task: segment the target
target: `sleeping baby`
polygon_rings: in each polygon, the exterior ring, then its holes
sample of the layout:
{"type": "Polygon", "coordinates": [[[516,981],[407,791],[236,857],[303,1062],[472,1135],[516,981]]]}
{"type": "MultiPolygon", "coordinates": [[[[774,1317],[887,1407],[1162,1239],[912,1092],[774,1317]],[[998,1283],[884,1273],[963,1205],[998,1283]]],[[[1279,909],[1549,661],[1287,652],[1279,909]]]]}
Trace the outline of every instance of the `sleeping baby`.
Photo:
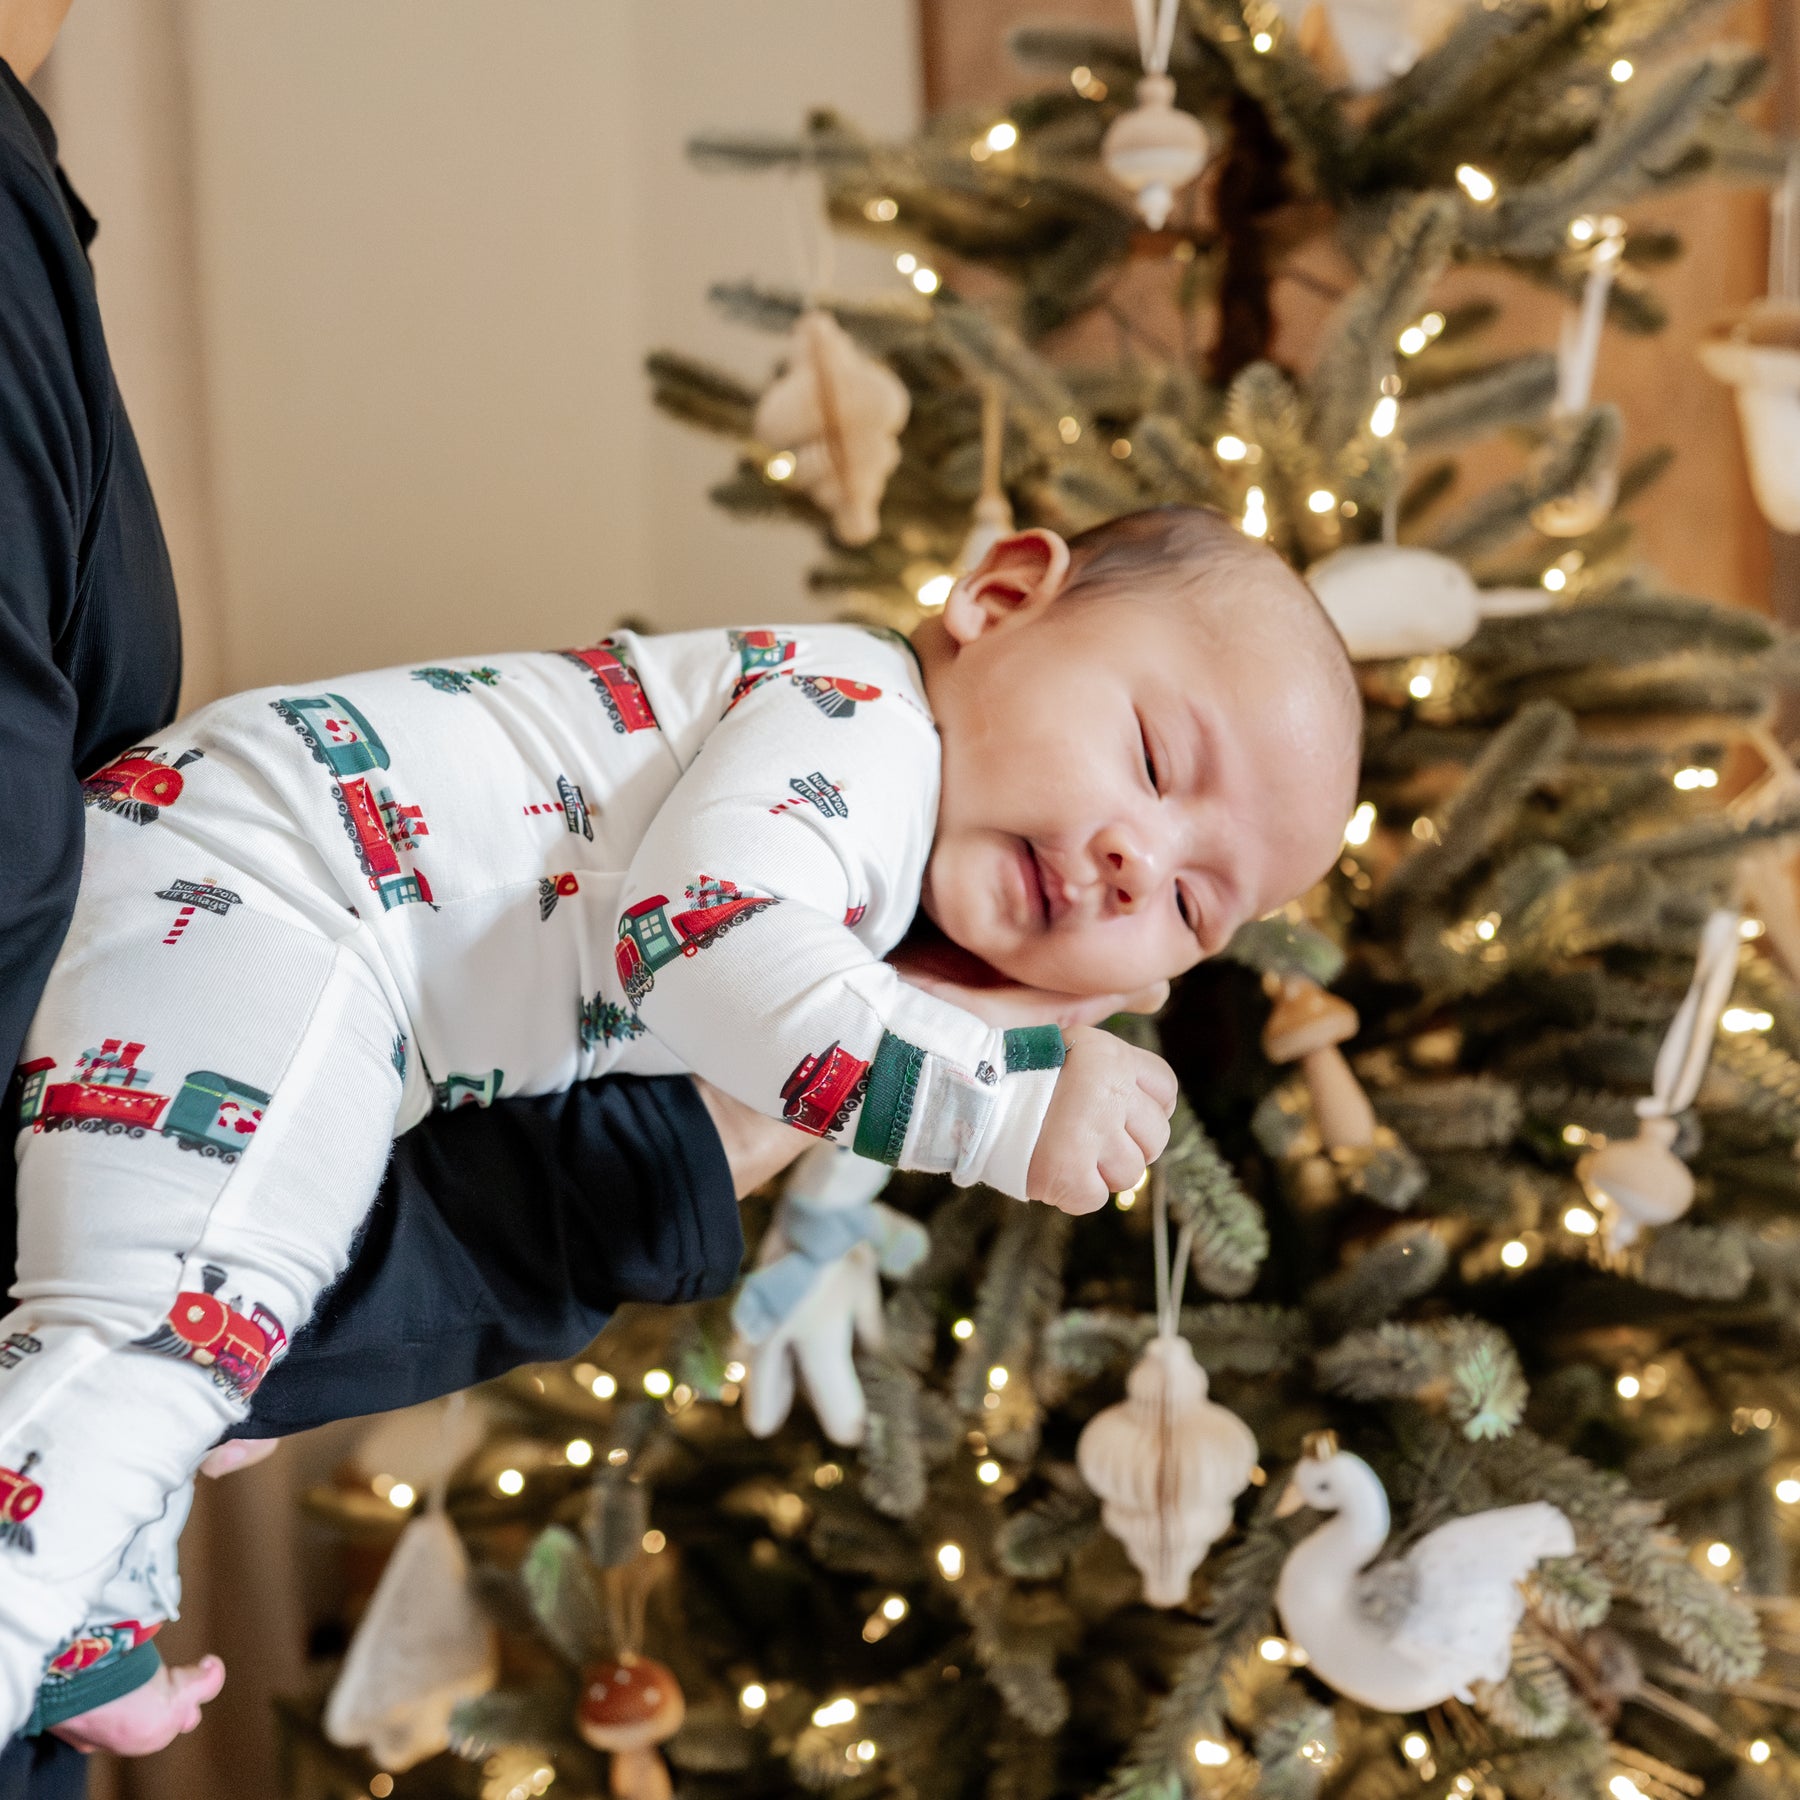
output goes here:
{"type": "MultiPolygon", "coordinates": [[[[19,1273],[0,1336],[0,1739],[25,1725],[44,1679],[84,1644],[121,1657],[177,1608],[173,1547],[196,1469],[345,1263],[396,1136],[428,1112],[616,1073],[695,1072],[765,1114],[872,1159],[1084,1213],[1135,1182],[1165,1145],[1177,1083],[1162,1060],[1097,1029],[992,1028],[884,962],[921,910],[946,939],[1013,982],[1063,995],[1130,993],[1182,972],[1331,866],[1353,803],[1361,712],[1344,647],[1306,588],[1271,551],[1204,510],[1165,509],[1116,520],[1070,541],[1039,530],[1006,537],[911,639],[839,625],[612,638],[586,649],[392,670],[240,695],[200,710],[92,776],[81,900],[27,1041],[18,1150],[19,1273]]],[[[161,1705],[152,1688],[111,1704],[161,1705]]]]}

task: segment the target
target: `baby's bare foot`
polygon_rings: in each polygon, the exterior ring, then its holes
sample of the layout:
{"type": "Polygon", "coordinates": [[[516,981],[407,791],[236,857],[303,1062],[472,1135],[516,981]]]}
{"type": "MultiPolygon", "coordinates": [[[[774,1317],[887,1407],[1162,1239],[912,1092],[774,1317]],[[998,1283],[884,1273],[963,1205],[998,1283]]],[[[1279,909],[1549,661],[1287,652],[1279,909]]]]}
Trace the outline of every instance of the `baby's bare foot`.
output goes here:
{"type": "Polygon", "coordinates": [[[161,1667],[153,1678],[128,1694],[50,1727],[54,1734],[83,1752],[102,1750],[121,1756],[145,1756],[165,1748],[177,1736],[194,1729],[200,1721],[201,1707],[219,1694],[225,1678],[225,1667],[219,1657],[208,1655],[195,1665],[172,1669],[161,1667]]]}

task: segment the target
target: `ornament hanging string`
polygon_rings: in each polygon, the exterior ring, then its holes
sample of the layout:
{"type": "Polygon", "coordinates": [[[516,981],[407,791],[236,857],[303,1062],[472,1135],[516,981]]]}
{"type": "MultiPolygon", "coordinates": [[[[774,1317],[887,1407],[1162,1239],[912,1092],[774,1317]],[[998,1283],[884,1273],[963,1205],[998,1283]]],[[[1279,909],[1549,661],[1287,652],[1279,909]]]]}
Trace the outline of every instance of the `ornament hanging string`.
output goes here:
{"type": "Polygon", "coordinates": [[[1132,0],[1142,65],[1147,75],[1163,75],[1167,72],[1180,0],[1132,0]]]}
{"type": "Polygon", "coordinates": [[[1558,381],[1553,416],[1568,417],[1585,411],[1591,398],[1605,322],[1608,299],[1625,245],[1624,223],[1610,217],[1601,223],[1601,235],[1592,247],[1581,302],[1564,316],[1558,354],[1558,381]]]}
{"type": "Polygon", "coordinates": [[[1741,913],[1736,907],[1722,907],[1711,912],[1703,928],[1694,977],[1666,1032],[1655,1062],[1651,1095],[1635,1104],[1641,1118],[1670,1118],[1689,1108],[1698,1093],[1710,1056],[1712,1044],[1735,979],[1739,955],[1741,913]]]}
{"type": "Polygon", "coordinates": [[[824,189],[824,178],[815,156],[810,151],[802,164],[790,171],[783,187],[790,251],[800,287],[802,309],[820,304],[835,282],[835,242],[829,226],[824,189]]]}
{"type": "Polygon", "coordinates": [[[1800,306],[1800,143],[1790,153],[1785,178],[1772,198],[1768,282],[1768,296],[1771,301],[1786,306],[1800,306]]]}
{"type": "Polygon", "coordinates": [[[1168,1237],[1168,1205],[1165,1180],[1161,1168],[1151,1169],[1152,1224],[1158,1337],[1178,1336],[1183,1294],[1196,1226],[1191,1217],[1179,1228],[1172,1265],[1168,1237]]]}

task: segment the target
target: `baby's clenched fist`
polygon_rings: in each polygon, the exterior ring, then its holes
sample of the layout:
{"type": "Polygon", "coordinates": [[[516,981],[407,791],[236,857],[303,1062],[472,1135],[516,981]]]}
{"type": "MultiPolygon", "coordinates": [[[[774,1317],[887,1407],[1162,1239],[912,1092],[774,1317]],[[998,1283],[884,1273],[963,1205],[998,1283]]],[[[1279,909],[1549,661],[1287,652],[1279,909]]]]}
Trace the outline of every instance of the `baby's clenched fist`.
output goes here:
{"type": "Polygon", "coordinates": [[[1103,1206],[1111,1193],[1134,1187],[1167,1144],[1179,1088],[1173,1071],[1163,1059],[1096,1028],[1079,1027],[1064,1030],[1065,1056],[1030,1163],[1027,1179],[1029,1197],[1072,1214],[1086,1214],[1103,1206]]]}

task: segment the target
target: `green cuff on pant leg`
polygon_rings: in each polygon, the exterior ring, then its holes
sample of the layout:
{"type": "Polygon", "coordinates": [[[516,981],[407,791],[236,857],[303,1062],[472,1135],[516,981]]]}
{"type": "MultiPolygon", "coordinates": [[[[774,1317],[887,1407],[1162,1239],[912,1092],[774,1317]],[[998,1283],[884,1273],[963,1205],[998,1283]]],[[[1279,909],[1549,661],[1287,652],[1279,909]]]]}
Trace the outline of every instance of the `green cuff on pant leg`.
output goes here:
{"type": "Polygon", "coordinates": [[[163,1665],[156,1641],[149,1640],[122,1654],[73,1675],[53,1677],[41,1685],[34,1710],[22,1733],[30,1737],[129,1693],[151,1680],[163,1665]]]}

